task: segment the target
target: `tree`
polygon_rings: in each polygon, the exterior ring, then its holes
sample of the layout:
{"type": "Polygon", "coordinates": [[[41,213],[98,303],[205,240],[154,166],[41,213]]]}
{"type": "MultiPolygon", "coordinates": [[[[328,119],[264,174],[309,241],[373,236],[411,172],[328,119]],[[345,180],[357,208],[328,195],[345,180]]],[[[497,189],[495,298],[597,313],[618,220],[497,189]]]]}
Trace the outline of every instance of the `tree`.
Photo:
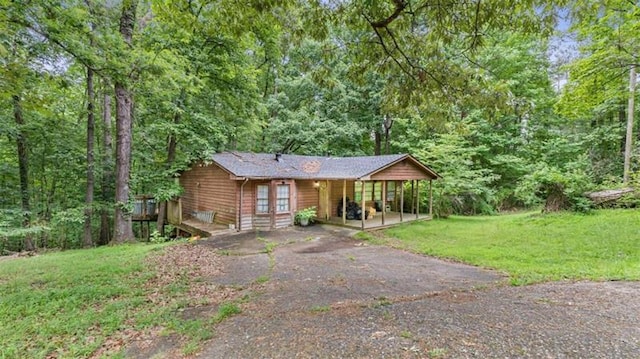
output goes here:
{"type": "MultiPolygon", "coordinates": [[[[114,187],[113,154],[113,147],[111,131],[112,124],[111,119],[111,96],[105,92],[103,98],[103,108],[102,121],[103,125],[102,142],[102,166],[101,189],[101,193],[103,205],[101,211],[101,217],[100,234],[98,244],[104,245],[110,243],[112,236],[112,228],[110,222],[108,213],[105,204],[113,201],[114,196],[113,185],[114,187]]],[[[110,86],[104,86],[107,88],[110,86]]]]}
{"type": "MultiPolygon", "coordinates": [[[[571,64],[569,81],[563,90],[563,95],[558,107],[560,112],[570,117],[589,121],[593,127],[603,125],[606,118],[620,122],[619,150],[623,155],[622,175],[623,181],[627,183],[632,166],[631,162],[633,131],[633,100],[635,96],[635,68],[637,64],[637,55],[640,49],[640,43],[637,38],[640,9],[637,3],[620,0],[609,0],[605,1],[576,1],[572,6],[573,16],[572,30],[577,33],[580,46],[581,56],[571,64]],[[626,121],[626,135],[621,131],[626,121]],[[629,78],[628,84],[625,78],[629,78]]],[[[614,160],[619,163],[619,156],[614,160]]]]}
{"type": "MultiPolygon", "coordinates": [[[[116,203],[114,221],[114,242],[119,243],[134,239],[131,216],[127,206],[129,199],[129,186],[131,166],[133,96],[127,82],[131,80],[125,73],[119,73],[115,80],[114,86],[116,101],[116,151],[115,174],[116,178],[115,195],[116,203]]],[[[133,33],[136,20],[137,0],[125,0],[122,5],[122,13],[120,19],[120,34],[125,44],[124,54],[131,56],[128,49],[132,44],[133,33]]]]}
{"type": "MultiPolygon", "coordinates": [[[[15,123],[18,129],[18,132],[16,138],[20,178],[20,186],[21,208],[23,212],[23,227],[26,228],[30,227],[31,221],[31,212],[29,188],[29,179],[28,172],[29,166],[27,141],[23,129],[24,124],[20,93],[12,96],[15,123]]],[[[25,249],[29,251],[36,249],[30,236],[28,233],[25,239],[25,249]]]]}
{"type": "MultiPolygon", "coordinates": [[[[344,38],[340,43],[345,45],[354,56],[354,73],[363,73],[365,69],[371,69],[395,79],[386,84],[402,99],[395,105],[402,109],[411,106],[427,107],[437,97],[450,101],[454,98],[465,96],[466,79],[474,76],[474,66],[459,66],[460,62],[474,65],[473,55],[490,37],[491,32],[510,30],[546,34],[550,33],[555,15],[553,2],[526,0],[504,2],[499,0],[459,2],[441,2],[434,4],[429,1],[396,0],[379,2],[351,1],[331,5],[319,2],[317,11],[307,13],[313,21],[319,16],[324,16],[322,23],[347,28],[351,37],[344,38]]],[[[316,32],[326,36],[329,32],[325,27],[316,32]]]]}
{"type": "Polygon", "coordinates": [[[634,119],[635,108],[634,104],[636,85],[636,65],[632,63],[629,73],[629,91],[627,115],[628,119],[627,124],[625,142],[624,162],[623,179],[623,184],[629,184],[632,150],[634,119]]]}
{"type": "Polygon", "coordinates": [[[85,199],[85,215],[84,232],[83,245],[86,247],[93,247],[92,222],[94,187],[94,169],[95,165],[94,154],[95,124],[94,104],[95,98],[93,79],[94,74],[92,68],[87,68],[87,76],[86,80],[87,92],[87,130],[86,134],[87,172],[86,194],[85,199]]]}

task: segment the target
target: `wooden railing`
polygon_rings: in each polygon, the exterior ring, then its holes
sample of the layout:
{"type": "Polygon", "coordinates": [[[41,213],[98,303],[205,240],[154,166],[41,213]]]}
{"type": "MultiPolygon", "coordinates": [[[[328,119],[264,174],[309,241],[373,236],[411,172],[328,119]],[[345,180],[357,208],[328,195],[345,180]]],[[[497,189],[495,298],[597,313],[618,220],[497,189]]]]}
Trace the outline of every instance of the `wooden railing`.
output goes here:
{"type": "Polygon", "coordinates": [[[137,221],[148,221],[157,220],[157,209],[156,202],[154,197],[149,195],[138,195],[134,197],[134,203],[132,215],[132,220],[137,221]]]}

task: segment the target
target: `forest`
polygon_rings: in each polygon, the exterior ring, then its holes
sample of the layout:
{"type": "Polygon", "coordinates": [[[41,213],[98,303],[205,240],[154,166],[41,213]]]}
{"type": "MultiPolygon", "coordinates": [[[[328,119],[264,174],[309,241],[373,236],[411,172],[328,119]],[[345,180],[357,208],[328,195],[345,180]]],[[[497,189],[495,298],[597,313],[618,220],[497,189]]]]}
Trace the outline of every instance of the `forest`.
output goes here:
{"type": "MultiPolygon", "coordinates": [[[[124,0],[120,1],[70,0],[0,0],[0,254],[39,248],[77,248],[123,242],[136,238],[130,218],[133,195],[150,194],[160,203],[182,193],[173,178],[195,161],[225,150],[341,156],[410,153],[444,177],[434,183],[434,212],[437,216],[491,214],[539,206],[548,210],[588,211],[593,205],[584,194],[602,189],[634,187],[638,177],[638,126],[634,122],[638,56],[640,45],[640,5],[628,0],[478,0],[466,1],[402,0],[323,0],[309,1],[251,0],[243,2],[211,0],[124,0]]],[[[635,206],[633,195],[619,205],[635,206]]]]}

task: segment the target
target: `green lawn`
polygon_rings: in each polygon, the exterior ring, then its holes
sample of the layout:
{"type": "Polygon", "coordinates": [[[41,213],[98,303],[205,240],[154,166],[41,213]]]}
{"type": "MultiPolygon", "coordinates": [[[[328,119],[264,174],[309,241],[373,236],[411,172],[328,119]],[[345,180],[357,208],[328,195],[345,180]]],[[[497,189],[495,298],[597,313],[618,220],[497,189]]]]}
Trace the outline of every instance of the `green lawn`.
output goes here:
{"type": "Polygon", "coordinates": [[[144,263],[144,258],[152,252],[162,249],[165,245],[132,244],[111,247],[50,253],[29,258],[0,260],[0,358],[43,358],[53,354],[60,358],[70,358],[87,357],[103,344],[110,335],[123,330],[157,326],[174,328],[173,332],[180,332],[179,325],[193,325],[176,317],[175,307],[159,307],[147,301],[148,290],[163,290],[159,288],[145,289],[144,283],[153,275],[144,263]]]}
{"type": "Polygon", "coordinates": [[[399,239],[402,246],[417,252],[499,270],[509,274],[513,284],[524,284],[541,281],[568,279],[611,280],[640,280],[640,210],[600,210],[588,215],[568,213],[543,215],[531,213],[485,217],[462,217],[456,216],[446,219],[415,223],[390,229],[384,234],[399,239]]]}

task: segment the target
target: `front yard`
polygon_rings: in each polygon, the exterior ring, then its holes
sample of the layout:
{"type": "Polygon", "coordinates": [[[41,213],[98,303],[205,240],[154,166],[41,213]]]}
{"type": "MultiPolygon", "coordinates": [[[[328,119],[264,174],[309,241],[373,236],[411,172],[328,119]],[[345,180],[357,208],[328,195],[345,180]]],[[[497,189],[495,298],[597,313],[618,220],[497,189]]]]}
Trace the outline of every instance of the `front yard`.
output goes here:
{"type": "Polygon", "coordinates": [[[485,217],[459,217],[411,224],[387,230],[384,234],[401,240],[395,243],[416,252],[459,261],[505,272],[510,276],[513,284],[524,284],[542,281],[569,279],[574,280],[640,280],[640,210],[600,210],[590,214],[565,213],[546,215],[531,213],[485,217]]]}
{"type": "Polygon", "coordinates": [[[614,349],[635,357],[636,327],[638,282],[597,283],[572,281],[637,281],[640,277],[640,212],[635,210],[609,210],[586,215],[568,214],[544,215],[529,213],[490,217],[461,217],[410,224],[384,231],[367,242],[357,241],[335,227],[314,227],[201,241],[200,246],[189,243],[153,245],[141,244],[39,254],[31,258],[0,259],[0,358],[21,358],[121,357],[132,355],[132,343],[143,357],[149,352],[142,343],[172,343],[169,357],[189,356],[202,351],[212,357],[236,354],[286,356],[281,350],[319,356],[341,353],[345,356],[413,356],[431,356],[430,352],[442,350],[455,357],[473,350],[482,356],[513,356],[521,351],[522,340],[538,340],[539,346],[527,349],[533,355],[548,353],[560,355],[568,344],[578,353],[607,353],[614,349]],[[575,320],[576,337],[555,341],[544,336],[550,329],[546,318],[558,318],[558,329],[575,320]],[[515,287],[505,286],[504,275],[451,262],[455,261],[493,269],[505,274],[511,283],[518,285],[569,279],[564,282],[515,287]],[[228,249],[219,249],[216,244],[240,243],[242,237],[250,250],[231,255],[228,249]],[[606,320],[614,312],[617,325],[600,323],[595,334],[592,320],[606,320]],[[450,260],[444,261],[392,249],[389,245],[450,260]],[[495,347],[469,346],[474,342],[494,343],[495,347]],[[589,341],[598,335],[608,339],[602,343],[589,341]],[[291,348],[270,345],[279,342],[291,343],[291,348]],[[608,310],[610,314],[593,317],[593,313],[608,310]],[[478,339],[489,328],[493,328],[486,338],[478,339]],[[514,323],[506,318],[522,318],[514,323]],[[459,337],[454,345],[449,339],[459,337]]]}

